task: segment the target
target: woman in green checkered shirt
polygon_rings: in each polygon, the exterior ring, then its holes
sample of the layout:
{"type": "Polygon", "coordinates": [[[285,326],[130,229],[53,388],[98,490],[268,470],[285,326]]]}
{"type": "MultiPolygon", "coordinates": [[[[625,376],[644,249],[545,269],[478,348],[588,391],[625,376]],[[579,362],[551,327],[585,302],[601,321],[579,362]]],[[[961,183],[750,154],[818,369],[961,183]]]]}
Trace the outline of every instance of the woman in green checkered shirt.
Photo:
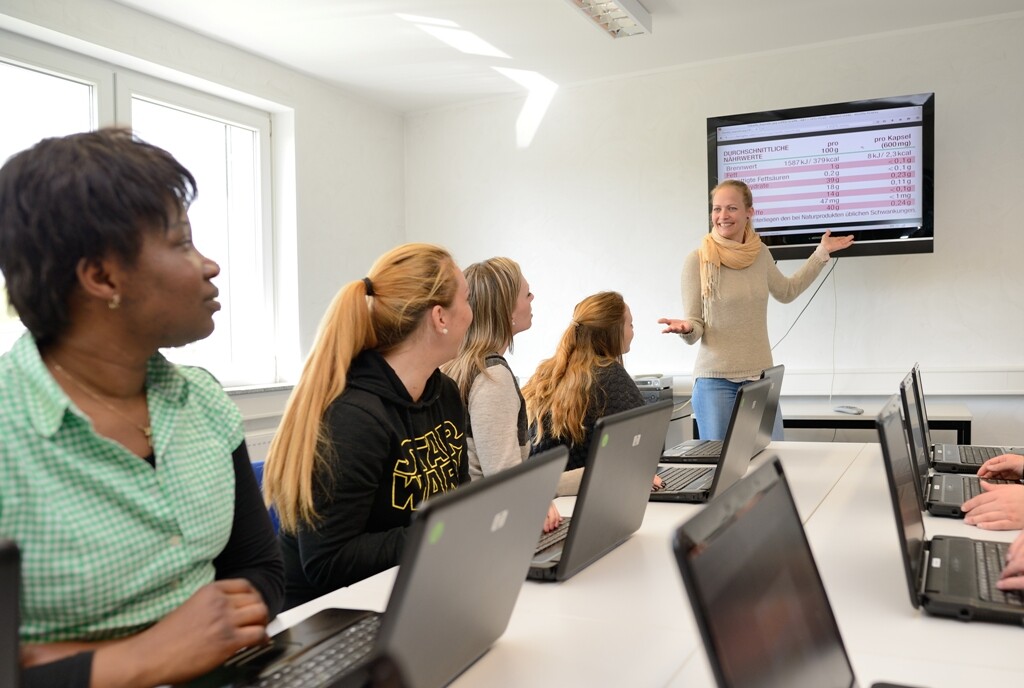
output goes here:
{"type": "Polygon", "coordinates": [[[0,171],[0,262],[11,303],[28,330],[0,361],[0,537],[14,539],[22,551],[22,654],[26,686],[150,686],[188,680],[222,663],[239,649],[264,641],[266,624],[281,606],[284,568],[245,450],[240,413],[207,371],[170,364],[157,350],[203,339],[213,331],[219,267],[193,247],[187,209],[197,190],[194,177],[167,152],[139,141],[125,130],[103,130],[44,141],[10,159],[0,171]]]}

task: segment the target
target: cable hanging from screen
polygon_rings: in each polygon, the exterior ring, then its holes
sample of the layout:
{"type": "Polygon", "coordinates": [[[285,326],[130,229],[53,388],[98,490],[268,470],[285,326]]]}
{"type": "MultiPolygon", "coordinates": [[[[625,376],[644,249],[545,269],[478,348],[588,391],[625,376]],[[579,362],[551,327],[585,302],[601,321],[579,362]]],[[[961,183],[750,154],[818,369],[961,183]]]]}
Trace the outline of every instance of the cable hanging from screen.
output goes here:
{"type": "Polygon", "coordinates": [[[813,300],[823,285],[827,282],[828,278],[832,273],[840,259],[836,258],[831,266],[806,303],[787,330],[783,335],[775,344],[770,347],[773,352],[777,346],[782,343],[790,333],[813,300]]]}

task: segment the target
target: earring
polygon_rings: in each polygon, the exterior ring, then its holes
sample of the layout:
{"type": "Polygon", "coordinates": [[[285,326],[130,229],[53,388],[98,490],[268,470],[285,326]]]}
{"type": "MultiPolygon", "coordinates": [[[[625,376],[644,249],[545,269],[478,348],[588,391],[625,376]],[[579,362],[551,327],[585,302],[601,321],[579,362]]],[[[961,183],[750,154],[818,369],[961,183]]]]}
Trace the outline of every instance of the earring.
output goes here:
{"type": "Polygon", "coordinates": [[[448,333],[448,329],[443,327],[442,332],[443,335],[447,335],[448,333]]]}
{"type": "Polygon", "coordinates": [[[108,308],[111,310],[115,310],[119,308],[121,302],[121,298],[119,294],[115,293],[108,302],[108,308]]]}
{"type": "Polygon", "coordinates": [[[513,318],[511,321],[511,325],[514,327],[516,324],[516,320],[513,318]]]}

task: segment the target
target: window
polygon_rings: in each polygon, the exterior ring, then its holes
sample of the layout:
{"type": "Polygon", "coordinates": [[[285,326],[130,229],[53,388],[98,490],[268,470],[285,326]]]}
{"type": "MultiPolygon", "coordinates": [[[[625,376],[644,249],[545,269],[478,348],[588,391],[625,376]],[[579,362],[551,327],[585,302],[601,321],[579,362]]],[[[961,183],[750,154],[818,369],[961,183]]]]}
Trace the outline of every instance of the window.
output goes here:
{"type": "MultiPolygon", "coordinates": [[[[8,102],[18,102],[19,106],[4,109],[4,127],[0,127],[0,161],[5,161],[11,156],[45,137],[65,135],[90,130],[96,127],[95,84],[51,73],[43,69],[17,63],[0,60],[0,92],[8,94],[8,102]]],[[[7,296],[2,274],[0,275],[0,352],[7,351],[25,329],[8,305],[7,296]]]]}
{"type": "MultiPolygon", "coordinates": [[[[227,386],[277,382],[274,328],[274,286],[269,113],[1,32],[5,48],[0,57],[0,87],[11,102],[25,103],[4,115],[17,118],[0,130],[0,156],[3,160],[43,138],[90,130],[107,123],[130,127],[143,139],[168,150],[195,175],[200,194],[189,211],[196,247],[222,267],[217,279],[222,309],[215,317],[216,329],[207,340],[164,352],[171,361],[206,367],[227,386]]],[[[24,328],[5,307],[0,314],[0,352],[8,350],[24,328]]],[[[6,292],[0,294],[6,307],[6,292]]]]}

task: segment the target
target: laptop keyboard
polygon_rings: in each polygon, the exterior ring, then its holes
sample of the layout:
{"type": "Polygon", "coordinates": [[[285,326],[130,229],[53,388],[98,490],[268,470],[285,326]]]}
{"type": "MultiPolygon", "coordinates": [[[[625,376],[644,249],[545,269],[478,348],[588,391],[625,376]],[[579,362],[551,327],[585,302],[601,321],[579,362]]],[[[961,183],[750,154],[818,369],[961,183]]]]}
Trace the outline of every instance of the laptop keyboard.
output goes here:
{"type": "Polygon", "coordinates": [[[1004,566],[1009,545],[1004,543],[981,541],[975,541],[977,573],[979,585],[979,593],[982,600],[1005,604],[1016,607],[1024,607],[1024,595],[1019,591],[1003,591],[995,587],[1004,566]]]}
{"type": "Polygon", "coordinates": [[[963,463],[979,466],[989,459],[1001,455],[1005,453],[1001,447],[993,447],[979,446],[963,445],[958,447],[959,454],[963,463]]]}
{"type": "Polygon", "coordinates": [[[707,457],[716,458],[720,456],[724,442],[721,440],[710,440],[698,445],[687,445],[684,443],[677,445],[663,452],[663,456],[674,456],[701,457],[707,457]]]}
{"type": "Polygon", "coordinates": [[[542,535],[535,549],[535,554],[539,553],[551,546],[565,539],[568,534],[569,525],[571,518],[567,517],[563,517],[562,521],[556,529],[542,535]]]}
{"type": "Polygon", "coordinates": [[[331,685],[346,672],[368,656],[372,650],[379,630],[381,615],[367,617],[320,643],[298,658],[266,676],[244,685],[261,688],[315,688],[331,685]]]}
{"type": "MultiPolygon", "coordinates": [[[[965,501],[983,493],[984,491],[981,487],[981,480],[968,477],[963,478],[965,501]]],[[[1003,480],[985,479],[985,482],[993,484],[1016,484],[1016,481],[1003,480]]]]}
{"type": "Polygon", "coordinates": [[[658,472],[658,476],[662,479],[664,486],[660,491],[676,492],[697,479],[710,473],[714,469],[707,467],[670,467],[666,468],[661,468],[658,472]]]}

